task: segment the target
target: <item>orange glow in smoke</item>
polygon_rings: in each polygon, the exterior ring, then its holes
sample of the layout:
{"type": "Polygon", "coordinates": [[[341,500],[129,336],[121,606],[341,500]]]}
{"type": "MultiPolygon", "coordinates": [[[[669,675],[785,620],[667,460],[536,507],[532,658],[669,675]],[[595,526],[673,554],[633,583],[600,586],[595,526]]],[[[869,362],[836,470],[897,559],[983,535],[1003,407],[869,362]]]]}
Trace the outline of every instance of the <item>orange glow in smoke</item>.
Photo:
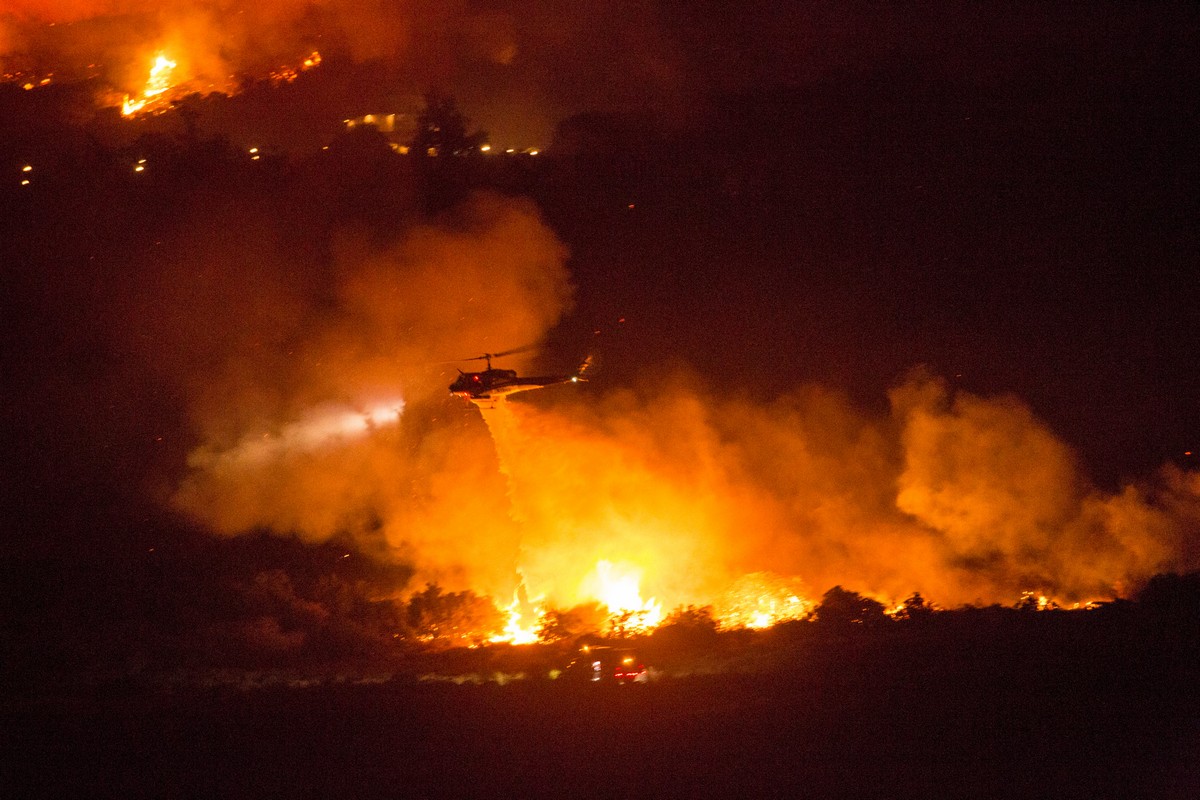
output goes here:
{"type": "MultiPolygon", "coordinates": [[[[883,604],[875,616],[917,593],[931,606],[1013,605],[1024,590],[1037,590],[1023,610],[1117,596],[1166,568],[1186,567],[1183,545],[1200,516],[1200,476],[1169,464],[1157,478],[1113,492],[1091,485],[1071,448],[1017,398],[975,396],[919,369],[889,392],[889,409],[863,410],[835,390],[813,385],[769,398],[723,396],[670,373],[630,388],[553,386],[523,399],[472,406],[447,394],[450,375],[433,379],[434,368],[411,367],[413,412],[401,417],[401,403],[363,404],[388,383],[401,383],[396,366],[530,340],[557,324],[571,297],[565,251],[529,202],[485,197],[463,206],[464,226],[417,226],[409,237],[367,258],[339,265],[338,314],[292,337],[304,351],[277,374],[250,377],[242,367],[210,381],[201,416],[202,445],[189,456],[190,472],[173,497],[175,505],[224,535],[267,529],[313,542],[349,539],[366,551],[412,567],[412,578],[395,590],[428,584],[490,600],[491,615],[475,638],[530,642],[542,628],[550,636],[651,630],[679,607],[708,608],[720,628],[758,628],[807,617],[823,593],[835,585],[883,604]],[[487,301],[462,287],[485,286],[487,301]]],[[[218,330],[230,316],[227,306],[268,279],[285,283],[271,270],[210,309],[218,330]]],[[[238,261],[222,282],[238,287],[255,260],[238,261]]],[[[501,365],[524,375],[540,374],[516,357],[501,365]]],[[[237,341],[259,343],[263,332],[254,324],[237,341]]]]}

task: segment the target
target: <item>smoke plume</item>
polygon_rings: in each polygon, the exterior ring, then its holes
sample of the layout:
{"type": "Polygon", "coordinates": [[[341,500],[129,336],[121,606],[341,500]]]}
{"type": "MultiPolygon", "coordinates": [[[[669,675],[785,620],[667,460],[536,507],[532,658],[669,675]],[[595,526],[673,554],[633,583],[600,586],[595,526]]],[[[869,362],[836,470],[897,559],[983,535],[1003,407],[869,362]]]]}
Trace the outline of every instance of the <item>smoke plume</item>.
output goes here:
{"type": "MultiPolygon", "coordinates": [[[[135,314],[145,328],[131,332],[157,367],[171,372],[189,395],[193,427],[202,443],[188,458],[192,471],[174,495],[174,503],[226,535],[265,527],[315,541],[341,536],[353,537],[363,549],[401,559],[417,549],[431,576],[475,563],[457,550],[479,550],[478,542],[461,541],[481,526],[471,523],[475,489],[495,481],[495,453],[485,431],[466,426],[465,409],[447,405],[446,387],[454,370],[445,360],[537,341],[569,307],[571,294],[562,247],[528,203],[481,196],[437,223],[414,226],[397,242],[378,251],[355,243],[343,244],[331,275],[287,284],[281,257],[254,236],[255,244],[233,238],[227,251],[215,246],[180,247],[199,263],[189,268],[176,263],[146,285],[135,314]]],[[[487,507],[477,518],[491,519],[494,510],[487,507]]],[[[482,564],[495,554],[479,555],[482,564]]]]}
{"type": "MultiPolygon", "coordinates": [[[[557,320],[569,298],[562,250],[526,208],[488,200],[465,214],[468,226],[419,228],[396,247],[345,266],[338,285],[337,313],[307,339],[304,361],[322,367],[303,371],[297,384],[352,406],[285,413],[268,428],[241,429],[232,441],[214,435],[192,455],[192,472],[175,497],[178,504],[226,534],[263,527],[315,540],[346,536],[379,557],[412,562],[420,578],[505,597],[522,574],[529,591],[563,607],[587,601],[587,581],[601,561],[640,572],[644,593],[671,605],[713,602],[748,573],[771,572],[819,590],[838,583],[893,600],[917,591],[938,603],[1011,602],[1025,591],[1044,591],[1064,603],[1114,596],[1163,569],[1189,566],[1185,545],[1200,521],[1200,494],[1195,475],[1167,470],[1155,481],[1108,495],[1091,484],[1071,450],[1018,399],[953,392],[938,378],[918,369],[892,390],[890,414],[872,417],[829,388],[811,386],[764,402],[716,396],[682,373],[631,388],[585,393],[567,386],[542,390],[542,402],[508,401],[480,414],[433,383],[402,384],[394,353],[411,362],[502,343],[535,340],[557,320]],[[386,388],[408,402],[397,418],[367,410],[386,388]]],[[[219,413],[206,429],[225,431],[219,413]]]]}

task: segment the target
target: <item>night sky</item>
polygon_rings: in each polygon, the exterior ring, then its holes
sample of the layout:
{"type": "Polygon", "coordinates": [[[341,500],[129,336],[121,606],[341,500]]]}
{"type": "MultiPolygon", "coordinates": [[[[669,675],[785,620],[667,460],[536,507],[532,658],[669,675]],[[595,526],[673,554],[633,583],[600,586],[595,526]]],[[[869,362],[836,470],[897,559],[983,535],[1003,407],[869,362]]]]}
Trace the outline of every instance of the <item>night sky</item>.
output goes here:
{"type": "MultiPolygon", "coordinates": [[[[541,342],[510,366],[542,373],[568,370],[591,352],[598,367],[574,400],[549,392],[517,403],[611,408],[623,392],[651,400],[691,392],[715,408],[766,407],[816,386],[887,434],[891,391],[922,369],[956,391],[1025,409],[1062,443],[1075,482],[1110,497],[1176,466],[1193,495],[1200,438],[1200,183],[1200,12],[1188,4],[925,4],[918,10],[871,4],[680,3],[464,3],[365,12],[351,3],[267,3],[248,21],[214,19],[201,1],[172,3],[150,16],[146,4],[77,4],[48,13],[29,0],[0,15],[0,72],[56,76],[52,84],[26,92],[17,79],[0,84],[0,479],[10,617],[41,613],[58,625],[97,591],[102,625],[159,602],[145,629],[171,629],[230,614],[218,589],[225,576],[283,564],[320,573],[348,552],[366,555],[354,576],[371,585],[402,584],[422,556],[381,556],[387,521],[344,523],[196,511],[227,488],[195,478],[264,428],[283,438],[313,408],[401,389],[422,432],[399,437],[414,463],[458,430],[488,455],[467,459],[473,481],[504,497],[494,455],[471,410],[443,396],[459,358],[541,342]],[[224,93],[197,92],[164,114],[128,121],[96,99],[139,85],[143,55],[129,45],[177,14],[197,21],[198,69],[239,77],[224,93]],[[539,155],[472,157],[454,165],[395,154],[371,132],[345,132],[342,120],[368,113],[417,111],[428,90],[454,97],[466,118],[498,147],[539,148],[539,155]],[[290,83],[270,82],[268,70],[319,47],[325,62],[290,83]],[[411,270],[399,284],[379,278],[381,252],[411,270]],[[147,554],[166,554],[167,566],[147,566],[147,554]],[[448,267],[422,272],[430,253],[448,267]]],[[[1197,564],[1197,518],[1185,516],[1175,567],[1197,564]]]]}

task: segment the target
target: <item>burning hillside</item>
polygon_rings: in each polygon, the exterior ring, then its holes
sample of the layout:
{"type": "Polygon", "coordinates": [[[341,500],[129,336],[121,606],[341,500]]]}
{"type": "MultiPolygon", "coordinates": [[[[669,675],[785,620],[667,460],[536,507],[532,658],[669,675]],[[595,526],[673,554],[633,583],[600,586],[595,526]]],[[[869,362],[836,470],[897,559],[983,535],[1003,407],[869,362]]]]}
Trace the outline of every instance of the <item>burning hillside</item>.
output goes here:
{"type": "MultiPolygon", "coordinates": [[[[122,115],[128,117],[165,111],[176,101],[188,94],[199,91],[203,93],[216,92],[228,93],[234,91],[229,84],[235,76],[230,76],[226,83],[203,82],[202,78],[190,76],[180,70],[180,64],[165,51],[160,51],[154,57],[149,68],[145,84],[140,91],[133,94],[125,94],[120,106],[122,115]]],[[[269,79],[276,82],[290,82],[296,80],[300,73],[318,67],[322,62],[321,53],[314,51],[294,66],[283,66],[270,72],[269,79]]]]}
{"type": "Polygon", "coordinates": [[[141,3],[44,3],[38,1],[10,3],[0,15],[0,63],[7,78],[32,88],[58,81],[95,81],[98,103],[119,106],[125,116],[162,110],[187,93],[235,92],[241,81],[262,79],[287,80],[320,64],[321,55],[305,42],[316,34],[303,32],[302,12],[308,3],[268,4],[229,10],[207,2],[141,3]]]}
{"type": "MultiPolygon", "coordinates": [[[[440,7],[340,0],[285,0],[233,5],[212,0],[77,0],[68,3],[19,0],[0,8],[0,79],[34,90],[52,84],[87,83],[99,108],[119,108],[126,117],[159,113],[188,95],[228,97],[260,83],[283,84],[331,59],[340,65],[289,112],[290,125],[357,117],[384,107],[405,112],[410,99],[434,88],[469,96],[484,106],[489,130],[525,147],[548,138],[556,115],[576,107],[585,95],[612,107],[643,106],[648,96],[658,108],[677,110],[681,79],[675,46],[665,40],[652,13],[632,2],[623,8],[541,7],[514,3],[508,8],[440,7]],[[616,50],[599,44],[595,32],[606,30],[629,45],[616,50]],[[559,87],[540,86],[548,72],[572,75],[559,87]],[[619,88],[627,77],[636,78],[627,89],[619,88]]],[[[221,132],[247,124],[217,108],[205,122],[221,132]]],[[[285,130],[275,145],[287,145],[285,130]]]]}

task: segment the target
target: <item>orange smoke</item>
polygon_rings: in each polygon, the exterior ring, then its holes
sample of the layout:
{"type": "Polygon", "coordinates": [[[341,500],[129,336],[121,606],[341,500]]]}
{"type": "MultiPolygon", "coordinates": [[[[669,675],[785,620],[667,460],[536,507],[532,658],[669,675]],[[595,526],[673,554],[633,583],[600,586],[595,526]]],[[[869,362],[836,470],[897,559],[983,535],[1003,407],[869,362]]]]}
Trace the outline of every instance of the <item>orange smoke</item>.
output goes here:
{"type": "MultiPolygon", "coordinates": [[[[517,626],[528,636],[541,610],[600,602],[616,613],[656,619],[680,605],[711,605],[720,621],[752,627],[808,614],[821,591],[838,584],[893,604],[915,592],[940,606],[1013,601],[1030,591],[1065,605],[1124,593],[1160,570],[1194,568],[1197,553],[1188,550],[1200,529],[1200,475],[1172,469],[1110,495],[1091,484],[1070,448],[1017,399],[951,391],[939,378],[917,370],[892,391],[890,413],[869,415],[832,389],[810,385],[761,401],[718,396],[683,374],[660,375],[635,387],[605,387],[600,375],[591,384],[550,387],[484,412],[446,392],[455,369],[438,362],[540,340],[562,318],[572,298],[563,248],[529,203],[480,196],[443,220],[415,227],[390,245],[342,244],[327,281],[301,291],[287,258],[269,253],[249,232],[172,248],[192,259],[146,282],[145,307],[126,316],[150,327],[136,338],[164,349],[150,361],[183,372],[199,445],[172,502],[225,536],[264,528],[316,542],[338,538],[373,556],[413,565],[415,587],[432,580],[452,591],[470,589],[522,614],[517,626]],[[181,306],[194,326],[176,330],[181,306]]],[[[513,358],[503,366],[527,372],[530,365],[513,358]]]]}
{"type": "Polygon", "coordinates": [[[144,296],[131,316],[147,327],[134,338],[157,348],[148,359],[179,374],[191,399],[191,415],[202,444],[190,456],[192,473],[174,493],[174,503],[229,536],[253,528],[268,528],[314,540],[353,536],[362,548],[394,558],[420,558],[427,576],[448,585],[469,585],[453,576],[503,563],[503,578],[487,589],[511,594],[516,563],[512,527],[497,466],[494,446],[471,406],[447,405],[451,368],[445,360],[536,341],[559,320],[572,301],[563,248],[529,203],[482,196],[435,223],[415,226],[400,240],[379,250],[346,239],[327,283],[303,286],[290,263],[247,224],[206,220],[200,228],[221,227],[229,232],[222,242],[185,238],[167,246],[187,260],[166,266],[161,278],[143,281],[144,296]]]}
{"type": "MultiPolygon", "coordinates": [[[[1031,586],[1068,601],[1111,595],[1173,564],[1195,521],[1157,505],[1133,488],[1114,498],[1088,485],[1066,447],[1023,406],[1010,398],[984,399],[963,393],[953,402],[941,382],[918,372],[894,393],[892,418],[871,421],[832,393],[815,389],[763,406],[702,396],[681,381],[642,396],[616,394],[597,405],[567,399],[546,411],[514,402],[489,414],[510,416],[494,429],[522,527],[522,567],[530,589],[566,606],[599,597],[580,583],[601,559],[640,568],[644,593],[662,598],[666,605],[722,603],[743,575],[768,571],[820,589],[840,583],[894,601],[917,591],[943,605],[977,602],[1011,602],[1031,586]]],[[[811,596],[800,590],[760,592],[775,599],[772,614],[806,612],[811,596]]],[[[755,609],[729,610],[753,622],[755,609]]]]}
{"type": "MultiPolygon", "coordinates": [[[[645,615],[652,626],[666,609],[686,604],[714,604],[722,621],[752,627],[809,613],[816,588],[840,584],[896,601],[916,591],[942,605],[1013,601],[1032,586],[1064,602],[1111,595],[1178,562],[1181,540],[1194,529],[1199,494],[1176,495],[1190,508],[1191,520],[1132,488],[1112,497],[1086,485],[1064,446],[1018,402],[961,395],[953,402],[937,380],[918,374],[896,390],[892,419],[870,421],[831,393],[816,389],[763,406],[711,398],[677,385],[641,396],[618,392],[596,402],[562,393],[550,408],[507,402],[488,414],[500,453],[497,461],[479,422],[468,417],[418,435],[420,464],[381,431],[368,443],[348,445],[293,474],[294,465],[274,464],[268,471],[296,489],[279,503],[255,522],[285,528],[305,525],[283,509],[368,506],[381,516],[380,544],[434,579],[504,598],[521,572],[530,593],[559,609],[598,600],[612,610],[645,615]],[[403,491],[414,484],[428,487],[418,496],[403,491]]],[[[236,498],[218,491],[190,508],[210,516],[236,498]]],[[[214,487],[219,477],[200,466],[190,485],[214,487]]],[[[338,530],[329,518],[311,533],[327,536],[338,530]]]]}

